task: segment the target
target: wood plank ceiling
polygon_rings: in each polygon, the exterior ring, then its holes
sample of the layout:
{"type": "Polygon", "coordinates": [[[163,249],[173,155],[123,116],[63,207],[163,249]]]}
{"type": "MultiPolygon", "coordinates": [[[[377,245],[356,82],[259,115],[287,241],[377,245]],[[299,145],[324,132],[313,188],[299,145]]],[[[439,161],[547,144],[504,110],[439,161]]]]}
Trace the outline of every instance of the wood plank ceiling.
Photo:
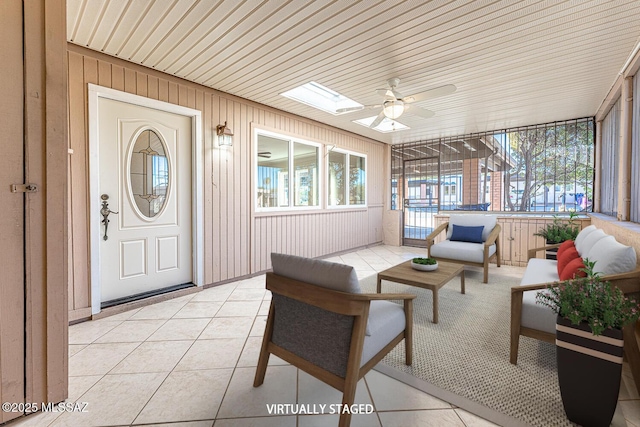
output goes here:
{"type": "Polygon", "coordinates": [[[68,0],[68,41],[276,108],[310,118],[387,143],[397,143],[569,119],[593,115],[638,41],[640,33],[640,1],[476,0],[397,1],[307,0],[68,0]],[[375,116],[379,110],[367,110],[336,116],[285,98],[279,94],[312,80],[363,104],[379,104],[381,99],[374,89],[385,87],[387,78],[400,77],[399,91],[406,95],[447,84],[457,85],[455,94],[416,103],[437,113],[429,120],[406,113],[398,120],[411,129],[384,134],[353,123],[354,119],[375,116]]]}

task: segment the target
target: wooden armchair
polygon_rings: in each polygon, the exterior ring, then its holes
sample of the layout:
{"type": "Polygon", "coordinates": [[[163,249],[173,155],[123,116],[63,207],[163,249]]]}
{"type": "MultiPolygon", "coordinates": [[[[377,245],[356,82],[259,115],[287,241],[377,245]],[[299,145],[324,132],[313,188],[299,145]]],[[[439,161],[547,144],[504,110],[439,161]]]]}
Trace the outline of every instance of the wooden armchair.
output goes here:
{"type": "Polygon", "coordinates": [[[428,256],[441,260],[470,265],[483,267],[483,283],[488,283],[488,270],[490,261],[495,259],[498,267],[500,267],[501,251],[498,237],[501,231],[501,227],[496,222],[495,218],[488,215],[451,215],[449,221],[442,224],[435,229],[432,233],[427,236],[427,250],[428,256]],[[472,226],[476,220],[478,225],[485,225],[485,228],[492,227],[483,234],[484,240],[482,243],[472,243],[448,240],[452,234],[449,228],[451,224],[458,224],[466,226],[472,226]],[[447,233],[447,240],[439,243],[435,243],[435,238],[444,231],[447,233]]]}
{"type": "MultiPolygon", "coordinates": [[[[269,356],[273,354],[331,386],[343,392],[342,405],[353,405],[358,381],[404,338],[407,364],[412,364],[412,301],[416,295],[406,294],[363,294],[335,290],[335,283],[326,286],[306,282],[273,273],[266,273],[266,287],[273,295],[253,386],[258,387],[264,382],[269,356]],[[404,300],[403,306],[385,300],[404,300]]],[[[352,267],[316,260],[276,254],[271,254],[275,270],[298,270],[291,276],[308,276],[318,283],[333,276],[331,264],[352,270],[347,276],[356,277],[352,267]],[[274,256],[280,256],[280,266],[274,256]]],[[[351,419],[351,413],[341,413],[339,421],[339,427],[349,427],[351,419]]]]}

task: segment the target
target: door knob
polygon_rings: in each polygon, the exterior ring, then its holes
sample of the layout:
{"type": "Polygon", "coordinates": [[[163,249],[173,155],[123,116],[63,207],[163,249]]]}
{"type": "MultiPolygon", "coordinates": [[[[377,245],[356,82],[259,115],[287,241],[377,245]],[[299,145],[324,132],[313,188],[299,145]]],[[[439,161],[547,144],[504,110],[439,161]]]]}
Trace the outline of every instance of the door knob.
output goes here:
{"type": "Polygon", "coordinates": [[[108,240],[107,229],[108,231],[108,225],[110,221],[107,217],[111,214],[118,214],[118,212],[111,211],[108,206],[108,202],[109,196],[106,194],[102,194],[101,197],[102,202],[102,207],[100,213],[103,218],[101,222],[104,224],[104,231],[103,240],[108,240]]]}

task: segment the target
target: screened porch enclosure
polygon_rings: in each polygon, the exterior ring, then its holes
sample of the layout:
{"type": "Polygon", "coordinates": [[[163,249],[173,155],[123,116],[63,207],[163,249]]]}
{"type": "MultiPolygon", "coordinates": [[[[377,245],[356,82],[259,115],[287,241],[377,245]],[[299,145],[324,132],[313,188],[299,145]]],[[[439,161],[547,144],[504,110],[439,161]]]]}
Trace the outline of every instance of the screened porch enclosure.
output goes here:
{"type": "Polygon", "coordinates": [[[403,245],[426,246],[425,238],[434,229],[434,215],[443,211],[474,211],[555,213],[562,212],[588,212],[592,210],[594,170],[594,122],[591,117],[524,127],[396,145],[392,147],[392,182],[391,209],[403,211],[403,245]]]}

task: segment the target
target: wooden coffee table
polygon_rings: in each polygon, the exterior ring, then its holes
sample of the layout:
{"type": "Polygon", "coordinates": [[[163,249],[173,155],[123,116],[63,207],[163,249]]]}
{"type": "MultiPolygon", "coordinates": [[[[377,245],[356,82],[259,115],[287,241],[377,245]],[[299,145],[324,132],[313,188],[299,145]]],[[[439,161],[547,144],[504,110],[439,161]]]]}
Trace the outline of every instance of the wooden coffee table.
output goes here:
{"type": "Polygon", "coordinates": [[[377,293],[381,293],[381,281],[386,280],[394,282],[423,288],[432,290],[433,296],[433,323],[438,323],[438,290],[456,276],[459,275],[461,284],[461,293],[465,295],[465,284],[464,265],[442,261],[438,261],[438,269],[434,271],[420,271],[416,270],[411,267],[411,261],[407,261],[403,263],[378,273],[377,280],[377,293]]]}

